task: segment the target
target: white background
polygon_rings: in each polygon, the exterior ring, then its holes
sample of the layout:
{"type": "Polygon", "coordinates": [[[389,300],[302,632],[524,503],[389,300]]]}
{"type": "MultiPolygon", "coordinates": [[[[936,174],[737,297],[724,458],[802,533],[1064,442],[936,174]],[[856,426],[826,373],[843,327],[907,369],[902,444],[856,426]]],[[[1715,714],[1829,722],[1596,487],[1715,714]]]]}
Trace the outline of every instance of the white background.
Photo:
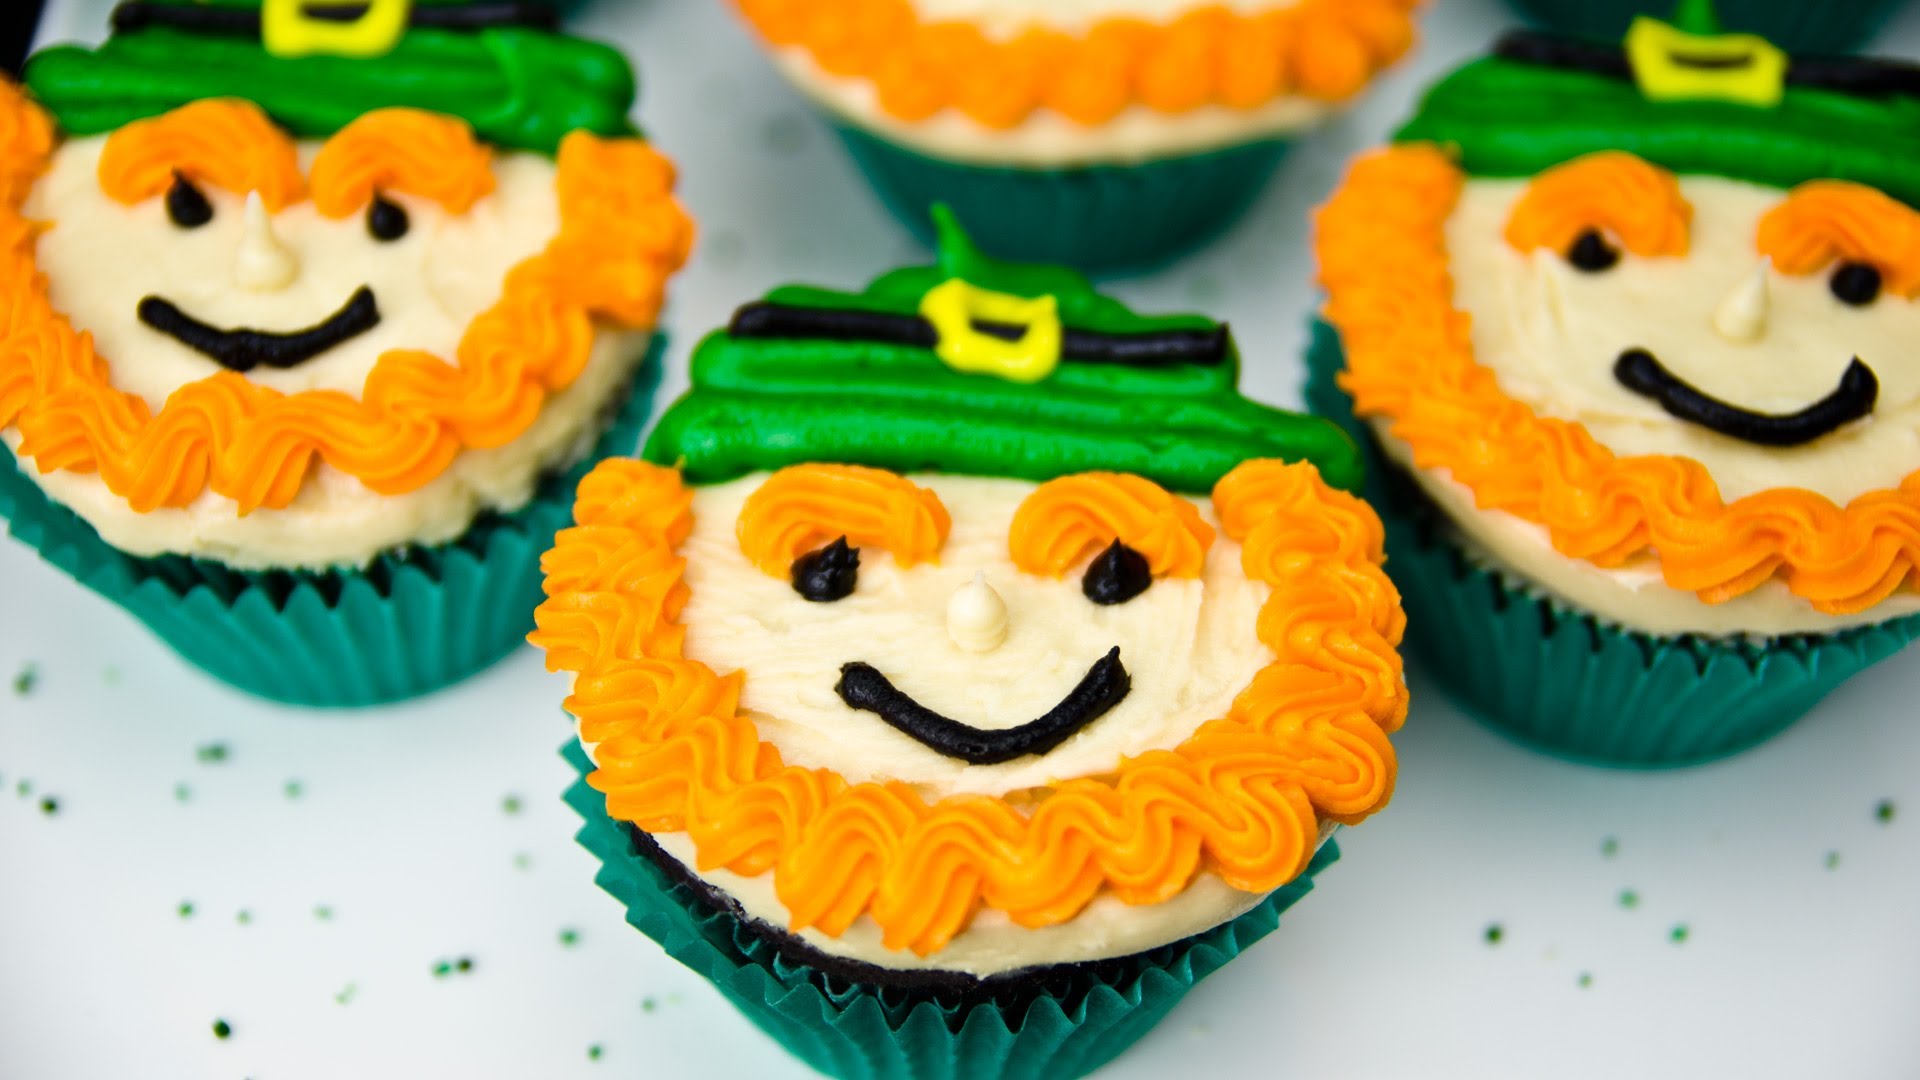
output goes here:
{"type": "MultiPolygon", "coordinates": [[[[355,714],[315,714],[256,703],[189,670],[130,619],[8,541],[0,542],[0,1078],[623,1077],[801,1076],[806,1072],[624,921],[619,906],[591,884],[595,863],[572,843],[559,686],[529,649],[473,681],[420,703],[355,714]],[[38,678],[25,697],[5,685],[29,664],[38,678]],[[435,977],[435,964],[465,956],[473,970],[435,977]],[[201,763],[196,750],[220,742],[225,762],[201,763]],[[226,1042],[209,1031],[216,1016],[234,1026],[226,1042]]],[[[1200,987],[1162,1027],[1102,1075],[1116,1080],[1198,1074],[1313,1077],[1920,1077],[1920,654],[1908,654],[1855,680],[1783,737],[1726,763],[1667,774],[1625,774],[1559,763],[1509,745],[1453,711],[1417,672],[1395,803],[1377,820],[1341,834],[1345,857],[1267,941],[1200,987]]],[[[681,190],[703,229],[694,262],[674,284],[664,402],[683,388],[688,349],[737,304],[787,280],[849,287],[921,255],[879,208],[831,138],[769,70],[723,7],[694,0],[599,1],[577,28],[626,46],[642,68],[641,120],[682,167],[681,190]]],[[[1427,81],[1483,47],[1507,17],[1493,0],[1444,0],[1426,15],[1426,47],[1353,115],[1299,147],[1255,211],[1226,241],[1158,275],[1114,287],[1141,310],[1205,309],[1236,327],[1253,396],[1296,404],[1304,321],[1312,304],[1305,223],[1350,154],[1381,139],[1427,81]]],[[[42,40],[100,35],[106,2],[57,3],[42,40]]],[[[1920,55],[1920,8],[1880,40],[1887,53],[1920,55]]]]}

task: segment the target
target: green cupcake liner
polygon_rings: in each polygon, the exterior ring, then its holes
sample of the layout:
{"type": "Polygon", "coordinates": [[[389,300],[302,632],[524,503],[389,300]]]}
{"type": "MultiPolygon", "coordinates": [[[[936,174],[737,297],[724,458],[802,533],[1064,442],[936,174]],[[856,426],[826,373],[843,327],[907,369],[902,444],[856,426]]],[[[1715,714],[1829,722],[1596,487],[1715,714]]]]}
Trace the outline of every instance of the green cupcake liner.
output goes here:
{"type": "Polygon", "coordinates": [[[138,558],[113,547],[72,511],[48,498],[10,453],[0,468],[0,512],[11,534],[84,585],[129,611],[187,661],[240,690],[283,703],[324,707],[364,706],[416,696],[447,686],[504,658],[533,630],[532,612],[542,598],[539,559],[558,530],[570,525],[574,488],[595,460],[634,449],[649,412],[665,338],[655,335],[628,395],[586,460],[542,480],[529,504],[510,514],[484,513],[463,535],[446,544],[395,550],[360,570],[242,572],[216,562],[176,556],[138,558]]]}
{"type": "Polygon", "coordinates": [[[1233,224],[1257,198],[1291,144],[1274,138],[1198,154],[1156,159],[1133,165],[1097,165],[1057,168],[977,165],[938,159],[898,146],[870,132],[841,122],[834,125],[855,161],[892,214],[924,243],[934,243],[930,206],[947,203],[983,250],[1012,261],[1068,264],[1082,270],[1108,273],[1151,270],[1209,242],[1233,224]]]}
{"type": "Polygon", "coordinates": [[[1684,766],[1730,755],[1780,733],[1846,679],[1898,651],[1920,634],[1920,615],[1828,635],[1800,635],[1763,642],[1688,636],[1658,637],[1626,630],[1565,606],[1473,561],[1449,539],[1444,515],[1397,465],[1389,461],[1333,380],[1345,362],[1336,330],[1317,321],[1312,329],[1306,397],[1309,408],[1342,424],[1365,447],[1369,461],[1367,495],[1387,525],[1388,572],[1402,593],[1409,624],[1404,648],[1465,712],[1517,741],[1559,756],[1592,763],[1634,768],[1684,766]]]}
{"type": "MultiPolygon", "coordinates": [[[[1842,0],[1820,3],[1809,0],[1717,0],[1715,7],[1721,22],[1728,32],[1758,33],[1788,51],[1804,54],[1849,52],[1874,36],[1903,0],[1842,0]]],[[[1618,42],[1635,16],[1644,14],[1663,19],[1670,17],[1676,5],[1672,0],[1511,0],[1514,6],[1535,21],[1554,31],[1618,42]]]]}
{"type": "Polygon", "coordinates": [[[714,984],[738,1010],[787,1050],[821,1073],[847,1080],[1067,1080],[1089,1073],[1122,1053],[1173,1008],[1190,988],[1276,927],[1281,913],[1311,890],[1314,877],[1339,858],[1335,842],[1324,843],[1305,874],[1232,923],[1124,961],[1097,975],[1077,971],[1017,999],[958,1002],[846,981],[785,959],[732,916],[718,911],[636,851],[624,828],[604,814],[604,797],[584,782],[593,766],[576,742],[568,741],[561,754],[581,775],[564,798],[585,821],[576,839],[603,863],[595,882],[627,907],[627,922],[661,945],[675,959],[714,984]]]}

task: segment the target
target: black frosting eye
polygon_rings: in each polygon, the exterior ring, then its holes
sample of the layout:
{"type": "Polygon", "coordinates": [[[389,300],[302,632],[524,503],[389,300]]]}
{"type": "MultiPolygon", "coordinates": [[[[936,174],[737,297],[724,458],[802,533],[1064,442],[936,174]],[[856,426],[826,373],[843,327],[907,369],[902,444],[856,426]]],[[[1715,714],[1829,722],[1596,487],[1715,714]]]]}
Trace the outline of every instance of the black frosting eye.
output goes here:
{"type": "Polygon", "coordinates": [[[202,192],[180,172],[174,171],[172,183],[165,194],[166,211],[173,223],[182,228],[196,228],[209,222],[213,216],[213,208],[202,192]]]}
{"type": "Polygon", "coordinates": [[[396,241],[407,234],[410,224],[409,217],[404,208],[376,192],[369,206],[367,214],[367,228],[370,235],[379,241],[386,242],[396,241]]]}
{"type": "Polygon", "coordinates": [[[827,546],[797,558],[791,568],[791,581],[796,592],[806,600],[816,602],[833,602],[850,595],[855,589],[859,560],[859,550],[849,546],[843,535],[827,546]]]}
{"type": "Polygon", "coordinates": [[[1840,301],[1851,306],[1866,306],[1876,300],[1882,285],[1882,276],[1878,269],[1869,264],[1857,262],[1844,262],[1833,274],[1829,283],[1831,292],[1840,301]]]}
{"type": "Polygon", "coordinates": [[[1115,605],[1124,603],[1147,590],[1152,580],[1148,561],[1141,553],[1117,540],[1096,557],[1083,576],[1082,590],[1088,599],[1099,605],[1115,605]]]}
{"type": "Polygon", "coordinates": [[[1590,273],[1605,271],[1617,264],[1620,258],[1620,252],[1609,244],[1597,229],[1589,228],[1579,234],[1566,253],[1567,261],[1578,269],[1590,273]]]}

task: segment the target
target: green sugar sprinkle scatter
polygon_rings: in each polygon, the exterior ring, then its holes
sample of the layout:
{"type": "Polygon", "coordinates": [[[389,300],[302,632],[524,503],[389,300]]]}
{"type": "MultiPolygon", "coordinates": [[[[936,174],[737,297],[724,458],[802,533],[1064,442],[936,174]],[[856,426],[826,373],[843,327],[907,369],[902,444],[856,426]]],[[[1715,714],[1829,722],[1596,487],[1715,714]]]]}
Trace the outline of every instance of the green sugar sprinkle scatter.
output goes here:
{"type": "Polygon", "coordinates": [[[517,795],[509,794],[502,798],[502,811],[508,815],[518,815],[524,807],[521,800],[517,795]]]}
{"type": "Polygon", "coordinates": [[[23,778],[18,781],[15,786],[16,794],[19,798],[26,798],[30,796],[33,790],[33,786],[31,781],[23,778]]]}
{"type": "Polygon", "coordinates": [[[1874,814],[1877,821],[1882,824],[1888,824],[1893,821],[1896,813],[1896,807],[1893,799],[1882,799],[1875,805],[1874,814]]]}
{"type": "Polygon", "coordinates": [[[603,1049],[601,1045],[596,1043],[589,1046],[587,1050],[587,1056],[590,1061],[599,1061],[603,1055],[603,1049]]]}
{"type": "Polygon", "coordinates": [[[645,996],[641,1001],[641,1009],[643,1013],[652,1013],[656,1011],[658,1007],[658,1003],[657,999],[651,996],[645,996]]]}
{"type": "Polygon", "coordinates": [[[334,999],[337,1004],[343,1006],[349,1004],[357,992],[357,983],[350,982],[334,995],[334,999]]]}
{"type": "Polygon", "coordinates": [[[1584,989],[1590,988],[1593,983],[1593,976],[1587,972],[1581,972],[1578,976],[1576,981],[1579,988],[1584,989]]]}
{"type": "Polygon", "coordinates": [[[1616,856],[1619,850],[1619,844],[1618,839],[1612,836],[1608,836],[1603,839],[1600,846],[1600,851],[1603,857],[1612,858],[1616,856]]]}
{"type": "Polygon", "coordinates": [[[320,921],[331,921],[334,916],[334,911],[330,905],[321,904],[314,907],[313,912],[315,918],[320,921]]]}
{"type": "Polygon", "coordinates": [[[243,926],[250,925],[252,921],[252,916],[249,910],[245,909],[240,909],[236,914],[236,922],[243,926]]]}
{"type": "Polygon", "coordinates": [[[1669,934],[1670,941],[1675,944],[1684,944],[1690,939],[1690,927],[1684,923],[1674,925],[1669,934]]]}
{"type": "Polygon", "coordinates": [[[432,973],[435,978],[444,978],[454,973],[463,974],[469,974],[474,970],[475,964],[471,956],[462,956],[452,960],[440,960],[433,965],[432,973]]]}
{"type": "Polygon", "coordinates": [[[571,947],[577,944],[579,940],[579,933],[576,929],[569,927],[560,930],[558,937],[559,943],[565,947],[571,947]]]}
{"type": "Polygon", "coordinates": [[[288,779],[285,784],[283,789],[285,797],[290,800],[299,800],[304,794],[304,786],[301,780],[295,779],[288,779]]]}
{"type": "Polygon", "coordinates": [[[1633,910],[1637,908],[1640,902],[1639,894],[1634,889],[1622,889],[1618,895],[1617,902],[1622,909],[1633,910]]]}
{"type": "Polygon", "coordinates": [[[38,683],[39,677],[38,669],[36,664],[29,662],[24,665],[15,676],[12,684],[15,695],[24,697],[32,693],[38,683]]]}
{"type": "Polygon", "coordinates": [[[214,742],[201,745],[196,748],[196,759],[203,764],[218,764],[226,762],[231,754],[228,745],[223,742],[214,742]]]}
{"type": "Polygon", "coordinates": [[[189,919],[195,914],[195,906],[191,901],[183,900],[178,904],[176,909],[178,917],[182,919],[189,919]]]}
{"type": "Polygon", "coordinates": [[[1483,936],[1487,945],[1498,945],[1504,939],[1504,927],[1498,923],[1491,923],[1485,928],[1483,936]]]}
{"type": "Polygon", "coordinates": [[[53,796],[43,796],[39,802],[39,807],[43,815],[54,816],[59,812],[60,804],[57,798],[53,796]]]}
{"type": "Polygon", "coordinates": [[[192,794],[190,786],[183,782],[178,782],[174,785],[173,792],[173,797],[177,803],[185,804],[191,800],[192,794]]]}
{"type": "Polygon", "coordinates": [[[217,1039],[224,1040],[229,1039],[234,1031],[231,1024],[223,1018],[216,1018],[212,1024],[212,1032],[217,1039]]]}
{"type": "Polygon", "coordinates": [[[1841,856],[1839,851],[1835,850],[1826,853],[1824,860],[1824,866],[1829,871],[1837,869],[1840,863],[1841,856]]]}

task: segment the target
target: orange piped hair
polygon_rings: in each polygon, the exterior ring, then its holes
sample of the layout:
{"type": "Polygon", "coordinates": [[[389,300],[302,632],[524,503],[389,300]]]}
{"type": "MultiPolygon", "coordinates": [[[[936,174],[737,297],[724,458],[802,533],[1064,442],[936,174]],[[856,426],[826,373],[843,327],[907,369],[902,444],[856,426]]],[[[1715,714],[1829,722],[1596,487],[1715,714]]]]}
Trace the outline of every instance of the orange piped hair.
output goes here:
{"type": "Polygon", "coordinates": [[[1192,503],[1137,475],[1096,472],[1059,478],[1043,484],[1023,500],[1010,525],[1009,544],[1013,562],[1025,572],[1056,578],[1117,539],[1144,555],[1154,576],[1199,577],[1215,534],[1192,503]]]}
{"type": "Polygon", "coordinates": [[[1802,275],[1820,272],[1836,261],[1855,261],[1875,266],[1888,288],[1908,300],[1920,295],[1920,212],[1872,187],[1839,180],[1819,180],[1800,185],[1760,220],[1756,241],[1759,252],[1771,258],[1775,269],[1785,274],[1802,275]]]}
{"type": "Polygon", "coordinates": [[[784,577],[797,557],[844,535],[853,546],[875,546],[889,551],[903,568],[936,558],[951,528],[951,519],[935,493],[889,471],[861,466],[837,464],[806,464],[787,467],[773,474],[745,501],[737,521],[737,535],[741,550],[762,572],[784,577]]]}
{"type": "Polygon", "coordinates": [[[1537,175],[1511,212],[1504,237],[1515,250],[1527,252],[1543,247],[1564,253],[1582,232],[1598,227],[1614,235],[1632,252],[1644,257],[1685,255],[1688,251],[1691,210],[1673,174],[1625,151],[1600,151],[1554,167],[1537,175]]]}
{"type": "Polygon", "coordinates": [[[0,204],[14,205],[24,198],[31,185],[37,178],[52,151],[54,140],[53,124],[47,114],[30,102],[23,91],[11,81],[0,80],[0,204]]]}
{"type": "Polygon", "coordinates": [[[235,97],[198,100],[153,118],[132,122],[108,135],[98,166],[98,179],[102,192],[127,206],[166,193],[178,174],[242,195],[257,190],[268,211],[278,211],[302,198],[304,186],[293,140],[255,104],[235,97]]]}
{"type": "Polygon", "coordinates": [[[328,139],[318,152],[311,166],[311,191],[316,210],[331,219],[349,216],[367,205],[377,191],[401,192],[437,202],[451,214],[461,214],[494,189],[490,150],[475,139],[470,125],[460,118],[408,108],[386,108],[363,114],[328,139]]]}

